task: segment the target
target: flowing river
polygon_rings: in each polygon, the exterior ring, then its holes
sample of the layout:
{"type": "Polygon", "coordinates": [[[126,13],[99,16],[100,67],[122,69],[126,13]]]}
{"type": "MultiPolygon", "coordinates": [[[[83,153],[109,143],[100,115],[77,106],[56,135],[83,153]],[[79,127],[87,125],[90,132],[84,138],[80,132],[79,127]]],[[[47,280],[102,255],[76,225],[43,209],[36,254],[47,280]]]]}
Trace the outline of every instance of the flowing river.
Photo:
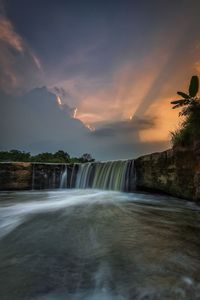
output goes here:
{"type": "Polygon", "coordinates": [[[142,300],[178,300],[182,299],[191,300],[200,299],[200,209],[196,204],[166,196],[137,193],[125,193],[108,191],[71,189],[67,190],[34,191],[14,192],[0,192],[0,300],[127,300],[131,299],[142,300]]]}

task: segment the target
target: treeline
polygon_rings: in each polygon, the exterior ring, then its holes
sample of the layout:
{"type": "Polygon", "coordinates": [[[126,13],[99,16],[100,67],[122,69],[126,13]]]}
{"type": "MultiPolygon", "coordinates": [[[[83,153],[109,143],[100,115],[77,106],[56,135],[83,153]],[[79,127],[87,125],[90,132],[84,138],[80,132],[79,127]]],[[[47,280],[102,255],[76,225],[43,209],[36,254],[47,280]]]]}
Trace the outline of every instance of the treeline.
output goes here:
{"type": "Polygon", "coordinates": [[[52,153],[47,152],[36,154],[38,155],[33,155],[29,152],[22,151],[18,150],[11,150],[9,151],[0,151],[0,162],[31,162],[52,163],[83,163],[90,162],[94,161],[94,160],[91,155],[91,154],[86,153],[84,154],[80,157],[70,157],[70,155],[62,150],[56,151],[58,152],[52,153]]]}

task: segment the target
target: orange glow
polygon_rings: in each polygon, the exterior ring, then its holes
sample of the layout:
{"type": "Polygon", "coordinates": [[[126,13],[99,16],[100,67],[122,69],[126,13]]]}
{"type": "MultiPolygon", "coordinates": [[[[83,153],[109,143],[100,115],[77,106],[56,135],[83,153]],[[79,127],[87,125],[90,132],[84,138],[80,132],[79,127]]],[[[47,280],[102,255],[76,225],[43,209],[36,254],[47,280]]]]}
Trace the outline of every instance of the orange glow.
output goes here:
{"type": "Polygon", "coordinates": [[[147,115],[157,116],[157,120],[155,128],[143,130],[140,131],[139,136],[141,141],[143,142],[147,142],[169,140],[170,138],[170,132],[175,130],[178,126],[178,125],[181,121],[181,120],[178,116],[178,110],[173,110],[170,101],[172,101],[173,97],[169,97],[171,98],[162,99],[162,101],[158,100],[152,104],[149,108],[147,112],[147,115]]]}
{"type": "MultiPolygon", "coordinates": [[[[200,62],[199,51],[194,47],[196,52],[192,52],[193,45],[191,45],[191,52],[188,52],[187,58],[180,55],[179,50],[184,37],[184,29],[181,35],[178,28],[175,28],[172,35],[170,32],[170,43],[166,44],[166,36],[159,37],[159,46],[154,48],[147,56],[143,57],[139,60],[122,64],[115,71],[109,81],[104,84],[98,79],[86,80],[82,78],[74,79],[64,83],[63,85],[73,96],[77,101],[78,112],[76,114],[76,118],[80,119],[84,124],[90,124],[90,126],[97,126],[96,123],[108,123],[118,121],[132,120],[133,115],[142,118],[146,116],[156,118],[156,124],[155,128],[141,130],[139,134],[141,141],[158,141],[169,140],[170,132],[174,130],[178,127],[181,120],[178,116],[178,110],[173,110],[169,101],[176,100],[176,93],[179,89],[186,90],[188,86],[188,81],[193,74],[200,73],[200,62]]],[[[168,31],[165,35],[169,35],[168,31]]]]}
{"type": "Polygon", "coordinates": [[[101,88],[97,90],[93,93],[86,94],[82,96],[78,108],[78,112],[76,117],[85,123],[91,123],[113,121],[130,119],[139,105],[142,99],[145,95],[150,87],[154,78],[156,74],[153,70],[153,65],[151,71],[147,74],[143,73],[133,77],[133,68],[129,66],[125,66],[117,72],[114,76],[112,82],[109,86],[105,88],[101,88]]]}
{"type": "Polygon", "coordinates": [[[20,36],[15,32],[11,23],[11,22],[4,17],[0,17],[0,39],[9,44],[14,48],[20,52],[22,52],[24,51],[23,42],[20,36]]]}

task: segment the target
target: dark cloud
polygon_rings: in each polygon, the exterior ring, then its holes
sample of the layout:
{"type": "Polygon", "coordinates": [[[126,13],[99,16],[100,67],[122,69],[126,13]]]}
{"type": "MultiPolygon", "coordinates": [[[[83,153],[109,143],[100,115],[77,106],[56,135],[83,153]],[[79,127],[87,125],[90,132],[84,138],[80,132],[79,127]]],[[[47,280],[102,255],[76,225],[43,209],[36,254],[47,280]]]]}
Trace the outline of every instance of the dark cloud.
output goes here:
{"type": "Polygon", "coordinates": [[[115,136],[115,130],[112,129],[114,128],[106,127],[106,124],[105,127],[97,129],[89,134],[93,135],[92,136],[96,137],[100,137],[104,138],[109,137],[107,138],[115,136]]]}
{"type": "Polygon", "coordinates": [[[120,121],[112,123],[105,124],[91,133],[91,135],[104,138],[105,137],[109,137],[119,135],[126,135],[134,133],[134,132],[137,133],[141,130],[154,128],[156,125],[156,118],[154,117],[139,118],[135,115],[132,119],[124,121],[120,121]]]}
{"type": "Polygon", "coordinates": [[[0,131],[1,149],[7,149],[16,148],[28,150],[33,152],[44,151],[56,151],[61,145],[71,153],[78,155],[81,154],[81,148],[78,146],[81,139],[88,135],[88,129],[78,120],[70,117],[71,112],[69,111],[61,109],[57,103],[56,96],[44,87],[35,89],[27,93],[20,97],[15,97],[4,94],[6,93],[1,93],[0,98],[1,111],[0,112],[0,131]]]}
{"type": "Polygon", "coordinates": [[[61,87],[55,86],[53,89],[57,95],[62,96],[60,97],[64,97],[69,96],[69,95],[63,87],[61,87]]]}

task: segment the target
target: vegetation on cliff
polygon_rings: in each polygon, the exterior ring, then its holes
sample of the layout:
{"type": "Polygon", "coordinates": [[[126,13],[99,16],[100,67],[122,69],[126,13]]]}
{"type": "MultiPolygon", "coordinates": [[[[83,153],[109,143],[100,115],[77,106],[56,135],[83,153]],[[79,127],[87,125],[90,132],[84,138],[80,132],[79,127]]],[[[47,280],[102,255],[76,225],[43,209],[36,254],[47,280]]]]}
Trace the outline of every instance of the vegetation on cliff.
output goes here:
{"type": "Polygon", "coordinates": [[[75,162],[83,163],[87,162],[94,161],[94,160],[90,154],[86,153],[84,154],[80,157],[70,157],[70,155],[62,150],[56,151],[58,152],[52,153],[46,152],[35,155],[32,155],[28,152],[26,152],[18,150],[12,150],[10,151],[0,151],[0,162],[30,162],[51,163],[77,163],[75,162]]]}
{"type": "Polygon", "coordinates": [[[188,93],[181,92],[177,92],[178,95],[182,97],[182,99],[172,101],[173,109],[182,108],[182,109],[178,115],[184,118],[179,129],[171,133],[171,138],[173,147],[184,146],[182,147],[193,146],[198,141],[200,141],[200,99],[197,94],[199,89],[199,80],[198,76],[192,76],[189,86],[188,93]]]}

